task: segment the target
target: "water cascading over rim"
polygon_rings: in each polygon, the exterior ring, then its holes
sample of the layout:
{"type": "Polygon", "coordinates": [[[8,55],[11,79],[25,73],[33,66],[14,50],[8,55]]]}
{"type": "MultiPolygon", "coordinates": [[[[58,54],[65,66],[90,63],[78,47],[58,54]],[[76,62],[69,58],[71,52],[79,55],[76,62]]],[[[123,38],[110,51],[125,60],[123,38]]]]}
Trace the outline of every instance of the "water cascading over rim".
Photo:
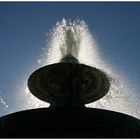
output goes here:
{"type": "Polygon", "coordinates": [[[104,73],[98,69],[84,64],[80,64],[78,60],[74,55],[76,56],[78,52],[75,44],[72,31],[71,30],[67,30],[66,35],[66,41],[67,43],[66,50],[62,50],[62,54],[67,54],[62,57],[62,58],[59,63],[55,63],[41,68],[36,71],[29,77],[28,84],[29,89],[33,95],[42,100],[46,102],[50,103],[51,107],[83,107],[84,105],[98,100],[107,94],[108,90],[109,90],[110,84],[109,80],[105,73],[104,73]]]}

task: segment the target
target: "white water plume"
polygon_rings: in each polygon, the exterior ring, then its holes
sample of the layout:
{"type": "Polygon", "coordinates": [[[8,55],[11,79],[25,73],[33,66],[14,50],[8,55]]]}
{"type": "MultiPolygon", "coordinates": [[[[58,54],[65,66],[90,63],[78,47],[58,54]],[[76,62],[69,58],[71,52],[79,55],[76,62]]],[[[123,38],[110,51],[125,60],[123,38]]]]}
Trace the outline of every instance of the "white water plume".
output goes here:
{"type": "MultiPolygon", "coordinates": [[[[85,105],[88,107],[93,107],[111,110],[124,113],[140,118],[139,106],[138,102],[133,93],[134,92],[127,82],[127,78],[119,72],[116,72],[111,65],[108,64],[100,53],[99,48],[96,43],[94,38],[90,32],[85,22],[80,20],[73,21],[73,22],[64,19],[60,22],[58,22],[49,35],[47,47],[44,50],[43,48],[43,52],[42,56],[38,59],[38,62],[39,66],[42,66],[50,64],[59,62],[62,57],[66,54],[69,53],[77,57],[80,62],[97,68],[100,69],[106,73],[110,79],[111,85],[109,93],[104,97],[98,101],[85,105]]],[[[47,105],[48,106],[49,105],[45,103],[40,101],[31,95],[26,86],[25,91],[28,98],[26,99],[30,102],[25,106],[30,107],[42,107],[47,105]]]]}
{"type": "Polygon", "coordinates": [[[2,103],[7,109],[8,107],[8,106],[4,99],[3,99],[1,95],[2,93],[1,91],[0,94],[0,103],[2,103]]]}

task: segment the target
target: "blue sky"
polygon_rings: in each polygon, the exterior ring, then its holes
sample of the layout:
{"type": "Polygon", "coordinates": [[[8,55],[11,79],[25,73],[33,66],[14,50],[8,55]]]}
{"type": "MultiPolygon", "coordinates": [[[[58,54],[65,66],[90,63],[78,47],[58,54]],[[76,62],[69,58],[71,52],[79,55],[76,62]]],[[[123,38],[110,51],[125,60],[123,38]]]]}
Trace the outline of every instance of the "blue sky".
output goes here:
{"type": "MultiPolygon", "coordinates": [[[[41,49],[46,46],[46,33],[55,25],[57,20],[62,20],[63,17],[67,19],[71,19],[73,20],[77,18],[82,19],[88,24],[90,31],[94,34],[97,41],[106,59],[121,71],[123,71],[132,82],[139,92],[140,88],[139,86],[140,80],[140,54],[140,3],[138,2],[133,3],[131,2],[92,2],[11,2],[0,2],[0,68],[0,94],[10,107],[12,105],[15,99],[16,87],[21,83],[20,79],[25,76],[33,66],[37,64],[37,59],[41,53],[41,49]]],[[[0,109],[2,109],[1,114],[4,114],[4,108],[2,104],[0,104],[0,109]]]]}

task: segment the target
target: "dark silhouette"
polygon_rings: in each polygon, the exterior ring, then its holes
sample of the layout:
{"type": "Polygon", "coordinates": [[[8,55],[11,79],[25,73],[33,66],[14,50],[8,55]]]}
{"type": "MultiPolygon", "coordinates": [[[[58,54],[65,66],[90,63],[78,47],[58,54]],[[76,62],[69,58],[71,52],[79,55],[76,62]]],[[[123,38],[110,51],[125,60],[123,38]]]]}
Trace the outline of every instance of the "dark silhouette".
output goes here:
{"type": "Polygon", "coordinates": [[[108,78],[105,73],[104,73],[98,69],[82,64],[73,56],[68,54],[61,59],[59,63],[54,64],[43,67],[34,72],[29,78],[28,82],[28,86],[32,94],[41,100],[45,101],[50,103],[50,108],[45,108],[35,109],[14,113],[0,118],[0,137],[3,138],[140,138],[140,120],[130,116],[124,114],[111,111],[92,108],[86,108],[84,105],[88,103],[96,101],[106,95],[110,87],[110,83],[108,78]]]}

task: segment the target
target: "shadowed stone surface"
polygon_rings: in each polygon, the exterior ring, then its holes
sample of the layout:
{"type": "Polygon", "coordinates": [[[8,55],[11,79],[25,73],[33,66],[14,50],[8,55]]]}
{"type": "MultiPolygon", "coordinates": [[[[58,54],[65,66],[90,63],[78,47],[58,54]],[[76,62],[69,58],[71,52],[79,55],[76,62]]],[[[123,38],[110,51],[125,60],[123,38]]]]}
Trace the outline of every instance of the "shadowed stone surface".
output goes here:
{"type": "Polygon", "coordinates": [[[111,111],[103,110],[99,109],[81,108],[66,109],[62,108],[57,109],[51,108],[44,108],[40,109],[36,109],[24,111],[8,115],[1,118],[0,119],[0,137],[3,138],[140,138],[140,120],[130,116],[115,112],[111,111]]]}
{"type": "Polygon", "coordinates": [[[105,96],[109,89],[110,84],[108,79],[106,75],[102,72],[95,68],[82,64],[62,63],[58,63],[50,65],[41,68],[33,73],[30,77],[28,81],[28,86],[32,94],[36,96],[38,98],[44,101],[48,102],[53,106],[57,107],[62,106],[80,106],[88,103],[93,102],[105,96]]]}

